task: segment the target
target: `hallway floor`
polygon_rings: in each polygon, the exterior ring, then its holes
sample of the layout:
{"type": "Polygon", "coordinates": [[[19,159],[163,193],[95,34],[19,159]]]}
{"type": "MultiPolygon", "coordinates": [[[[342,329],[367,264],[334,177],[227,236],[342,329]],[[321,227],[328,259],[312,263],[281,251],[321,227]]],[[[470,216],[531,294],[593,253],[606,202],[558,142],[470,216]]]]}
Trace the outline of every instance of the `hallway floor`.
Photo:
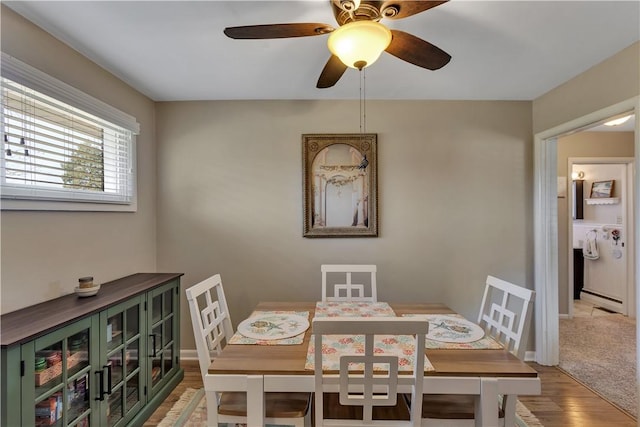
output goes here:
{"type": "Polygon", "coordinates": [[[604,316],[616,314],[606,309],[600,308],[594,305],[583,300],[574,300],[573,310],[573,317],[585,317],[604,316]]]}
{"type": "Polygon", "coordinates": [[[581,300],[574,300],[573,318],[560,318],[560,361],[559,368],[621,408],[633,414],[637,414],[636,357],[636,319],[603,309],[581,300]]]}

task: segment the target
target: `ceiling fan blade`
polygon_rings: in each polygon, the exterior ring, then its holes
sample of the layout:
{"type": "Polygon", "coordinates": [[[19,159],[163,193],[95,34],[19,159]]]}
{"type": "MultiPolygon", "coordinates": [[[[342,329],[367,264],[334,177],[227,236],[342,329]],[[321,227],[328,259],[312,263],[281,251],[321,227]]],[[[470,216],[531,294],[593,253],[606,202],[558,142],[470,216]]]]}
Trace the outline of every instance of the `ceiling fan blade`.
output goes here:
{"type": "Polygon", "coordinates": [[[399,19],[414,15],[448,2],[448,0],[440,1],[406,1],[388,0],[383,2],[380,10],[385,18],[394,19],[399,19]],[[394,7],[397,11],[397,13],[390,12],[384,13],[384,10],[390,7],[394,7]]]}
{"type": "Polygon", "coordinates": [[[228,27],[224,29],[224,34],[233,39],[271,39],[297,37],[314,36],[329,33],[335,29],[329,25],[321,23],[289,23],[287,24],[278,24],[256,25],[232,27],[228,27]]]}
{"type": "Polygon", "coordinates": [[[408,33],[397,30],[391,30],[392,34],[392,41],[385,51],[400,59],[426,69],[435,70],[440,69],[450,61],[451,57],[450,55],[434,45],[408,33]]]}
{"type": "Polygon", "coordinates": [[[336,56],[332,55],[329,59],[324,68],[318,80],[316,88],[328,88],[334,86],[344,73],[348,67],[336,56]]]}

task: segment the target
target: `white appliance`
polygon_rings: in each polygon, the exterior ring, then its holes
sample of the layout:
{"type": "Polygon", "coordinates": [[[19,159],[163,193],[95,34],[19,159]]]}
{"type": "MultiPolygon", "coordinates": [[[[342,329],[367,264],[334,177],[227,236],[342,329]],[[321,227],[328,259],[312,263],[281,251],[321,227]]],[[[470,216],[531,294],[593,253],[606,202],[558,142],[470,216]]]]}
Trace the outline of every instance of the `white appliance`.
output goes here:
{"type": "Polygon", "coordinates": [[[627,295],[626,264],[626,254],[624,243],[620,237],[624,235],[623,225],[615,224],[581,223],[573,223],[573,248],[582,249],[584,254],[584,285],[580,298],[597,305],[618,312],[624,312],[623,302],[627,295]],[[591,255],[589,249],[595,244],[596,250],[595,257],[591,255]]]}

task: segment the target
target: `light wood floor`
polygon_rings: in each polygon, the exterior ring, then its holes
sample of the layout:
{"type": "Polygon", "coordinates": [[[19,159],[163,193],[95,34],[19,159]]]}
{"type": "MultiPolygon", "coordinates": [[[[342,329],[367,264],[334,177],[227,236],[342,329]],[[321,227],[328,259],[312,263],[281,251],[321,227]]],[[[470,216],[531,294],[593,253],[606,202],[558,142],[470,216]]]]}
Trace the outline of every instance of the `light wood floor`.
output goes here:
{"type": "MultiPolygon", "coordinates": [[[[546,367],[533,363],[529,364],[538,371],[542,382],[542,394],[538,396],[520,396],[519,398],[538,418],[545,427],[637,427],[637,420],[617,408],[555,367],[546,367]]],[[[181,363],[185,371],[185,378],[158,409],[154,413],[144,425],[146,427],[155,427],[177,400],[186,388],[202,388],[202,382],[197,361],[182,361],[181,363]]]]}
{"type": "Polygon", "coordinates": [[[143,427],[156,427],[166,414],[187,388],[191,388],[198,389],[203,387],[202,378],[197,360],[180,360],[181,366],[184,370],[184,378],[161,405],[144,424],[143,427]]]}
{"type": "Polygon", "coordinates": [[[538,396],[519,396],[519,400],[535,415],[545,427],[637,427],[637,420],[601,397],[557,368],[542,366],[535,363],[529,363],[533,368],[537,370],[542,382],[542,394],[538,396]]]}

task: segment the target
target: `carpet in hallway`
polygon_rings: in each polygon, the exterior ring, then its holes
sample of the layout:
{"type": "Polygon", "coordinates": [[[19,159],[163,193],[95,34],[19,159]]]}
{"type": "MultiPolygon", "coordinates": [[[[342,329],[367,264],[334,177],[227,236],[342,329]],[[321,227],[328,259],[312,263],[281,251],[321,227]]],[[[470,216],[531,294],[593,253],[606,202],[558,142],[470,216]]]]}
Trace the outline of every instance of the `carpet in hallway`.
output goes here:
{"type": "Polygon", "coordinates": [[[611,402],[633,415],[637,418],[636,355],[636,321],[620,314],[613,314],[605,316],[583,317],[575,317],[571,319],[560,319],[560,362],[559,367],[573,377],[589,387],[611,402]]]}

